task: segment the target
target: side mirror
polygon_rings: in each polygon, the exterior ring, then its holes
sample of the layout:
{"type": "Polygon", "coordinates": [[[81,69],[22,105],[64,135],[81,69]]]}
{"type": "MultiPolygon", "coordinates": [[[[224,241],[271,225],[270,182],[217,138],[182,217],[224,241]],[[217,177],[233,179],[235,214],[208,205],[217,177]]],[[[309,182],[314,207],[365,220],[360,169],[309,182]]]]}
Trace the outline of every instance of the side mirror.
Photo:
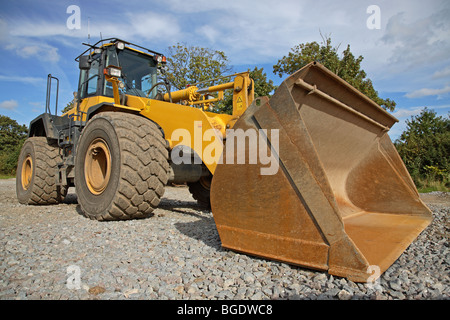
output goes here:
{"type": "Polygon", "coordinates": [[[91,63],[89,55],[84,55],[86,56],[80,56],[79,59],[79,69],[82,70],[89,70],[91,66],[91,63]]]}

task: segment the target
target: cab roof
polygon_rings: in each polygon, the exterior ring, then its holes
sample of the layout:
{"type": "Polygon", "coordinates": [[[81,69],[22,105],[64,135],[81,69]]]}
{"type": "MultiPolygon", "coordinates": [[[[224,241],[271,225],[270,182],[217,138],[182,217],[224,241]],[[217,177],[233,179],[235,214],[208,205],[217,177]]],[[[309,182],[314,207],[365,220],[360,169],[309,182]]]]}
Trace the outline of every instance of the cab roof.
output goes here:
{"type": "Polygon", "coordinates": [[[155,51],[149,49],[133,43],[116,38],[109,38],[100,40],[99,41],[92,45],[84,43],[81,44],[88,46],[89,48],[85,50],[85,51],[75,58],[75,61],[78,61],[80,56],[81,56],[85,55],[88,51],[98,49],[109,46],[113,45],[117,45],[119,43],[124,43],[128,49],[153,57],[155,56],[159,56],[163,57],[164,55],[155,51]],[[106,42],[108,43],[103,43],[106,42]]]}

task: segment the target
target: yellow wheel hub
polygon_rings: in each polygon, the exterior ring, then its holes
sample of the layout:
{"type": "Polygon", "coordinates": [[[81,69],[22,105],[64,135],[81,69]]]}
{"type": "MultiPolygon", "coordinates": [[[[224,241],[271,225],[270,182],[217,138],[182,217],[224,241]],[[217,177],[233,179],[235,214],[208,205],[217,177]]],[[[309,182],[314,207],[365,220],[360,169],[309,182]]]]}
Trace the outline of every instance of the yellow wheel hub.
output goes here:
{"type": "Polygon", "coordinates": [[[22,167],[21,173],[21,177],[22,189],[27,190],[30,186],[33,174],[33,161],[31,155],[27,155],[27,156],[23,162],[22,167]]]}
{"type": "Polygon", "coordinates": [[[110,179],[111,173],[111,156],[109,148],[106,142],[102,138],[97,138],[91,142],[87,150],[85,158],[85,164],[84,169],[86,182],[89,189],[91,193],[98,195],[102,193],[106,188],[110,179]]]}

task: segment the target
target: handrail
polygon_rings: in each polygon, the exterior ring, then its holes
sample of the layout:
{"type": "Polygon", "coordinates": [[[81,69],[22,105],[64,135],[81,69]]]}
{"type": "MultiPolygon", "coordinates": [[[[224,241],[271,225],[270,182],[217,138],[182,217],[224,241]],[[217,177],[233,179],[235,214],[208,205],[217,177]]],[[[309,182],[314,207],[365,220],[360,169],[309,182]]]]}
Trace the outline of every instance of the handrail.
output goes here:
{"type": "Polygon", "coordinates": [[[59,79],[55,77],[54,77],[50,74],[48,74],[47,80],[47,84],[46,103],[46,107],[45,112],[51,114],[50,105],[51,91],[52,79],[55,79],[57,82],[56,96],[55,107],[55,115],[57,115],[58,100],[59,86],[59,79]]]}

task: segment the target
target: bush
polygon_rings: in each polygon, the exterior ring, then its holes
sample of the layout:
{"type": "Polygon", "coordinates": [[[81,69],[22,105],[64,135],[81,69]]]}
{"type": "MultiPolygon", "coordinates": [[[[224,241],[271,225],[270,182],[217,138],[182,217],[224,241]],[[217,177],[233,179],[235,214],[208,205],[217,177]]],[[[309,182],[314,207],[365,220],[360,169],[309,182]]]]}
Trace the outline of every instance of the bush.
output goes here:
{"type": "Polygon", "coordinates": [[[27,136],[28,128],[24,125],[19,125],[16,120],[14,120],[6,116],[0,115],[0,174],[7,175],[14,175],[16,171],[17,163],[21,148],[27,136]]]}
{"type": "Polygon", "coordinates": [[[395,145],[413,180],[418,188],[426,188],[430,187],[437,188],[446,188],[450,179],[450,120],[448,116],[446,118],[439,116],[432,110],[426,108],[419,114],[406,121],[407,125],[407,129],[402,133],[399,139],[395,141],[395,145]]]}

